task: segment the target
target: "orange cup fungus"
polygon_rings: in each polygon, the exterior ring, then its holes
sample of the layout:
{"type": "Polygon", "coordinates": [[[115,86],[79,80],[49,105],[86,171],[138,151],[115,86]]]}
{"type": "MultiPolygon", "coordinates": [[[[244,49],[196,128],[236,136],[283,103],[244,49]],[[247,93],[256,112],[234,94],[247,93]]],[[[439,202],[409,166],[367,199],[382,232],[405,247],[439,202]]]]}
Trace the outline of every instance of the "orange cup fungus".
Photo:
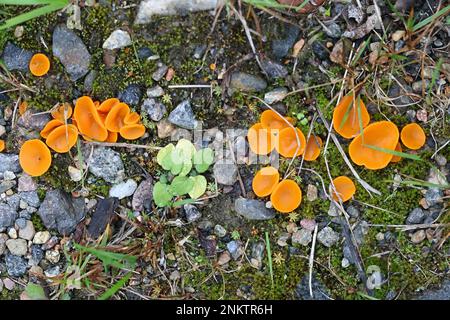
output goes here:
{"type": "Polygon", "coordinates": [[[268,129],[262,127],[261,123],[255,123],[248,131],[247,137],[249,144],[250,149],[256,154],[261,155],[266,155],[271,152],[274,148],[274,144],[272,142],[272,135],[268,129]]]}
{"type": "Polygon", "coordinates": [[[300,205],[302,198],[302,193],[300,188],[296,182],[290,179],[286,179],[277,184],[270,196],[270,200],[274,208],[278,211],[284,213],[288,213],[294,211],[300,205]]]}
{"type": "Polygon", "coordinates": [[[271,166],[263,168],[257,172],[252,182],[252,188],[255,194],[259,197],[264,197],[270,195],[278,183],[279,181],[279,173],[277,169],[271,166]]]}
{"type": "Polygon", "coordinates": [[[124,120],[124,124],[129,125],[134,124],[138,124],[140,121],[140,115],[136,112],[132,112],[125,116],[124,120]]]}
{"type": "Polygon", "coordinates": [[[381,169],[387,166],[391,160],[393,156],[392,154],[369,147],[371,146],[388,150],[395,150],[399,137],[399,132],[397,126],[393,123],[389,121],[378,121],[380,122],[375,122],[367,126],[364,130],[362,136],[361,134],[354,138],[349,147],[349,154],[352,161],[358,165],[363,166],[363,165],[368,169],[374,170],[381,169]]]}
{"type": "Polygon", "coordinates": [[[304,152],[303,157],[305,161],[313,161],[317,159],[320,154],[320,150],[322,146],[323,143],[321,138],[317,136],[311,135],[306,144],[306,147],[304,152]]]}
{"type": "Polygon", "coordinates": [[[19,162],[22,168],[25,172],[31,176],[39,176],[45,173],[49,168],[51,164],[52,159],[50,151],[46,144],[41,141],[37,139],[33,139],[25,142],[22,146],[19,153],[19,162]]]}
{"type": "Polygon", "coordinates": [[[353,102],[353,95],[346,95],[341,101],[335,108],[333,114],[333,126],[336,132],[343,137],[348,139],[352,138],[360,133],[360,124],[359,119],[358,104],[360,108],[361,120],[363,129],[369,124],[370,120],[370,116],[362,99],[358,97],[353,102]]]}
{"type": "Polygon", "coordinates": [[[402,130],[401,131],[401,140],[404,145],[408,148],[414,150],[420,149],[425,143],[426,139],[425,133],[421,126],[416,123],[411,123],[405,126],[404,126],[402,130]]]}
{"type": "Polygon", "coordinates": [[[5,148],[5,141],[1,139],[0,140],[0,152],[3,152],[5,148]]]}
{"type": "Polygon", "coordinates": [[[333,180],[333,183],[336,190],[336,192],[332,191],[332,196],[335,201],[339,202],[339,198],[342,202],[345,202],[352,198],[356,191],[356,189],[355,185],[351,179],[346,176],[339,176],[333,180]]]}
{"type": "Polygon", "coordinates": [[[52,131],[60,126],[64,125],[64,122],[58,119],[52,119],[54,120],[50,120],[41,131],[40,134],[45,140],[52,131]]]}
{"type": "Polygon", "coordinates": [[[66,153],[76,144],[78,136],[78,131],[77,127],[71,124],[63,125],[58,127],[51,132],[48,136],[46,140],[46,144],[52,149],[56,152],[61,153],[66,153]]]}
{"type": "Polygon", "coordinates": [[[289,127],[282,129],[279,133],[279,137],[275,147],[279,154],[287,158],[291,158],[297,155],[302,155],[305,149],[306,145],[306,141],[305,137],[300,129],[296,128],[295,129],[289,127]]]}
{"type": "Polygon", "coordinates": [[[145,134],[145,127],[141,124],[132,124],[128,125],[125,125],[120,128],[120,135],[124,138],[129,140],[133,140],[137,139],[141,137],[145,134]]]}
{"type": "Polygon", "coordinates": [[[53,111],[51,113],[53,119],[57,119],[63,122],[64,122],[69,119],[72,115],[73,112],[72,107],[67,103],[65,103],[63,104],[53,111]]]}
{"type": "MultiPolygon", "coordinates": [[[[402,157],[395,155],[394,154],[390,162],[392,163],[396,163],[401,161],[402,157]]],[[[396,146],[395,151],[400,152],[402,152],[402,148],[400,142],[398,142],[396,146]]]]}
{"type": "Polygon", "coordinates": [[[118,138],[118,133],[116,132],[112,132],[108,131],[108,136],[106,140],[104,141],[109,143],[113,143],[117,142],[118,138]]]}
{"type": "Polygon", "coordinates": [[[46,55],[39,53],[34,55],[33,55],[29,63],[29,68],[31,73],[36,76],[41,76],[46,75],[50,68],[50,61],[46,55]]]}
{"type": "Polygon", "coordinates": [[[279,115],[275,112],[271,110],[267,110],[262,113],[260,118],[260,122],[263,128],[269,129],[272,130],[280,130],[290,126],[288,123],[293,123],[293,119],[289,117],[283,117],[279,115]]]}
{"type": "Polygon", "coordinates": [[[120,100],[116,98],[110,98],[104,101],[98,106],[97,111],[101,113],[109,113],[114,106],[119,103],[120,103],[120,100]]]}
{"type": "Polygon", "coordinates": [[[124,120],[126,116],[130,113],[130,109],[127,104],[123,103],[119,103],[114,106],[110,111],[107,116],[105,120],[105,125],[108,130],[108,131],[115,132],[119,132],[121,128],[125,125],[124,120]]]}
{"type": "Polygon", "coordinates": [[[87,96],[83,96],[78,99],[76,103],[73,115],[76,121],[80,133],[94,140],[99,141],[105,141],[108,135],[108,132],[99,116],[99,115],[91,98],[87,96]]]}

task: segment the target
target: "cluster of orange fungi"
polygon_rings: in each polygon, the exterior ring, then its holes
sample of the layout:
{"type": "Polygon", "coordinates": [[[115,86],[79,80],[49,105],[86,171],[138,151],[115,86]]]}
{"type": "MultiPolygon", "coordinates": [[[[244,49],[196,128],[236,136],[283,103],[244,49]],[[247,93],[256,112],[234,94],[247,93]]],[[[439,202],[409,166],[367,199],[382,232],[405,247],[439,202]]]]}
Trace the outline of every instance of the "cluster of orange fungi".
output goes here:
{"type": "Polygon", "coordinates": [[[89,96],[84,96],[77,99],[74,110],[68,103],[63,104],[51,112],[52,118],[40,132],[41,137],[45,139],[45,143],[38,139],[29,140],[22,145],[19,155],[19,160],[22,167],[25,172],[32,176],[39,176],[45,173],[49,169],[51,162],[51,156],[49,148],[58,153],[67,153],[77,142],[79,133],[86,140],[90,141],[107,142],[116,142],[119,135],[125,139],[130,140],[138,139],[144,135],[145,131],[145,127],[141,124],[139,115],[135,112],[131,112],[129,106],[115,98],[111,98],[106,100],[101,103],[97,101],[95,103],[89,96]]]}
{"type": "Polygon", "coordinates": [[[356,98],[351,94],[344,97],[341,101],[335,108],[333,114],[333,126],[335,131],[343,137],[347,139],[353,139],[349,146],[349,153],[350,157],[355,164],[366,167],[367,169],[374,170],[385,168],[391,162],[399,162],[401,157],[388,151],[393,151],[402,152],[402,146],[399,140],[409,149],[416,150],[422,147],[425,143],[426,137],[422,128],[417,123],[412,123],[407,125],[399,132],[397,125],[390,121],[380,121],[369,124],[370,120],[370,116],[363,101],[360,97],[356,98]],[[363,130],[361,134],[361,126],[363,130]]]}

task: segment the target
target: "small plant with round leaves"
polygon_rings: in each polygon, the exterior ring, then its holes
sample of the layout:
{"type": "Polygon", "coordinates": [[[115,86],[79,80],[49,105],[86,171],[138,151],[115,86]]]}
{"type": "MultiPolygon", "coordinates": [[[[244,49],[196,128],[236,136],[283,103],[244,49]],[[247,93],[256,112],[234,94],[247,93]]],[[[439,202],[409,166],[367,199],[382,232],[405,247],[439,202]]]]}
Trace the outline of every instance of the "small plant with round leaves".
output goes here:
{"type": "Polygon", "coordinates": [[[206,192],[208,183],[206,177],[202,174],[206,172],[214,160],[214,151],[209,148],[205,148],[197,150],[191,142],[185,139],[180,139],[176,145],[170,143],[159,151],[157,155],[157,162],[167,173],[161,175],[160,180],[154,185],[153,192],[153,197],[155,204],[159,207],[178,206],[187,203],[193,202],[200,197],[206,192]]]}

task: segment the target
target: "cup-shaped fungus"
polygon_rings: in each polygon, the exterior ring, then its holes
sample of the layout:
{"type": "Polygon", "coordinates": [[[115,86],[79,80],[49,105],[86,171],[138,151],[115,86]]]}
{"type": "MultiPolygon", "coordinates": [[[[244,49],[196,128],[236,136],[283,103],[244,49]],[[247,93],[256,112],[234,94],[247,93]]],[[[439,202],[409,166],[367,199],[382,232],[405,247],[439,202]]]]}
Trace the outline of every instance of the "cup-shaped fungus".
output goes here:
{"type": "Polygon", "coordinates": [[[290,179],[286,179],[277,184],[272,193],[270,197],[270,200],[274,208],[278,211],[283,213],[287,213],[291,212],[297,208],[300,204],[302,199],[302,193],[300,188],[296,182],[290,179]]]}
{"type": "Polygon", "coordinates": [[[1,139],[0,140],[0,152],[3,152],[5,148],[5,141],[1,139]]]}
{"type": "Polygon", "coordinates": [[[50,68],[50,62],[47,56],[43,54],[39,53],[34,55],[33,55],[29,63],[29,68],[31,73],[36,76],[41,76],[46,75],[50,68]]]}
{"type": "Polygon", "coordinates": [[[420,149],[425,143],[426,139],[425,133],[421,126],[416,123],[411,123],[405,126],[404,126],[402,130],[401,131],[401,140],[404,145],[408,148],[414,150],[420,149]]]}
{"type": "Polygon", "coordinates": [[[78,130],[76,126],[70,124],[66,125],[60,126],[53,130],[48,136],[46,140],[46,144],[54,151],[60,153],[66,153],[76,144],[78,136],[78,130]]]}
{"type": "Polygon", "coordinates": [[[116,104],[120,103],[119,99],[115,98],[110,98],[104,101],[98,106],[97,111],[101,113],[108,113],[116,104]]]}
{"type": "Polygon", "coordinates": [[[133,124],[138,124],[140,121],[140,115],[136,112],[130,112],[124,119],[124,124],[128,125],[133,124]]]}
{"type": "Polygon", "coordinates": [[[124,120],[126,116],[130,113],[130,110],[127,104],[123,103],[119,103],[114,106],[110,111],[107,116],[105,120],[105,125],[108,130],[112,132],[119,132],[121,128],[125,125],[124,120]]]}
{"type": "MultiPolygon", "coordinates": [[[[390,162],[392,163],[396,163],[400,161],[401,161],[402,157],[395,155],[394,154],[390,162]]],[[[396,146],[395,151],[400,152],[402,152],[402,148],[400,142],[398,142],[396,146]]]]}
{"type": "Polygon", "coordinates": [[[108,135],[108,132],[103,123],[95,107],[94,103],[91,98],[87,96],[83,96],[78,99],[75,106],[73,116],[75,120],[79,130],[81,134],[90,138],[97,141],[105,141],[108,135]]]}
{"type": "Polygon", "coordinates": [[[317,159],[320,154],[320,150],[322,146],[322,140],[319,136],[311,135],[306,144],[306,147],[304,152],[303,157],[305,161],[313,161],[317,159]]]}
{"type": "Polygon", "coordinates": [[[108,136],[106,140],[104,141],[106,142],[113,143],[117,142],[118,138],[118,134],[119,133],[115,132],[108,131],[108,136]]]}
{"type": "Polygon", "coordinates": [[[255,123],[248,131],[247,137],[249,144],[250,149],[256,154],[261,155],[266,155],[271,152],[274,148],[274,144],[272,141],[272,136],[269,130],[262,127],[261,123],[255,123]]]}
{"type": "Polygon", "coordinates": [[[294,129],[289,127],[283,129],[279,132],[277,144],[276,142],[275,147],[279,154],[285,157],[290,158],[294,157],[296,155],[303,155],[306,145],[306,140],[304,135],[300,129],[296,128],[294,129]]]}
{"type": "Polygon", "coordinates": [[[58,119],[52,119],[54,120],[50,120],[41,131],[40,134],[45,140],[51,132],[58,127],[64,125],[64,122],[58,119]]]}
{"type": "Polygon", "coordinates": [[[73,112],[72,107],[67,103],[65,103],[63,104],[53,111],[52,110],[51,114],[54,119],[57,119],[63,122],[71,117],[73,112]]]}
{"type": "Polygon", "coordinates": [[[252,182],[252,188],[255,193],[258,197],[264,197],[270,195],[278,183],[279,181],[279,173],[277,169],[271,166],[263,168],[257,172],[252,182]]]}
{"type": "Polygon", "coordinates": [[[121,127],[120,131],[120,135],[124,138],[128,140],[133,140],[137,139],[141,137],[145,134],[145,128],[143,125],[139,124],[133,124],[129,125],[125,125],[121,127]]]}
{"type": "Polygon", "coordinates": [[[22,168],[25,172],[31,176],[40,176],[46,172],[49,168],[51,164],[52,159],[50,151],[46,144],[40,140],[36,139],[32,139],[25,142],[22,146],[19,153],[19,162],[22,168]]]}
{"type": "Polygon", "coordinates": [[[336,132],[345,138],[349,139],[355,136],[360,133],[360,124],[359,114],[360,112],[362,128],[364,128],[369,124],[370,120],[370,116],[368,112],[364,103],[360,97],[355,98],[355,102],[353,99],[353,95],[348,95],[343,97],[341,101],[335,108],[333,114],[333,126],[336,132]]]}
{"type": "Polygon", "coordinates": [[[381,169],[387,166],[391,160],[393,156],[392,154],[384,151],[383,149],[388,150],[395,150],[399,137],[399,132],[397,126],[393,123],[389,121],[378,121],[380,122],[375,122],[367,126],[364,130],[362,136],[361,134],[354,138],[349,147],[349,155],[353,162],[360,166],[364,165],[368,169],[374,170],[381,169]]]}
{"type": "Polygon", "coordinates": [[[263,128],[274,130],[280,130],[289,127],[289,123],[293,124],[293,119],[289,117],[283,117],[279,115],[275,112],[271,110],[267,110],[262,113],[260,118],[260,122],[263,128]]]}
{"type": "Polygon", "coordinates": [[[352,180],[346,176],[339,176],[333,180],[333,183],[336,190],[336,192],[332,191],[332,196],[335,201],[339,202],[339,198],[342,202],[345,202],[352,198],[356,191],[356,188],[352,180]]]}

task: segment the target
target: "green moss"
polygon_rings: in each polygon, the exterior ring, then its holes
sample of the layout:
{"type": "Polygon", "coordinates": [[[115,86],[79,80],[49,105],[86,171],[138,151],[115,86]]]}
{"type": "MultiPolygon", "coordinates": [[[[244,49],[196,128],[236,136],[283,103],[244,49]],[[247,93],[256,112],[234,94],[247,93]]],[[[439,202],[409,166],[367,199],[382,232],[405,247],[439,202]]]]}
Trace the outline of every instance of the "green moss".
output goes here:
{"type": "Polygon", "coordinates": [[[42,221],[39,215],[37,214],[33,214],[31,218],[31,222],[32,221],[36,231],[43,231],[47,230],[42,221]]]}

